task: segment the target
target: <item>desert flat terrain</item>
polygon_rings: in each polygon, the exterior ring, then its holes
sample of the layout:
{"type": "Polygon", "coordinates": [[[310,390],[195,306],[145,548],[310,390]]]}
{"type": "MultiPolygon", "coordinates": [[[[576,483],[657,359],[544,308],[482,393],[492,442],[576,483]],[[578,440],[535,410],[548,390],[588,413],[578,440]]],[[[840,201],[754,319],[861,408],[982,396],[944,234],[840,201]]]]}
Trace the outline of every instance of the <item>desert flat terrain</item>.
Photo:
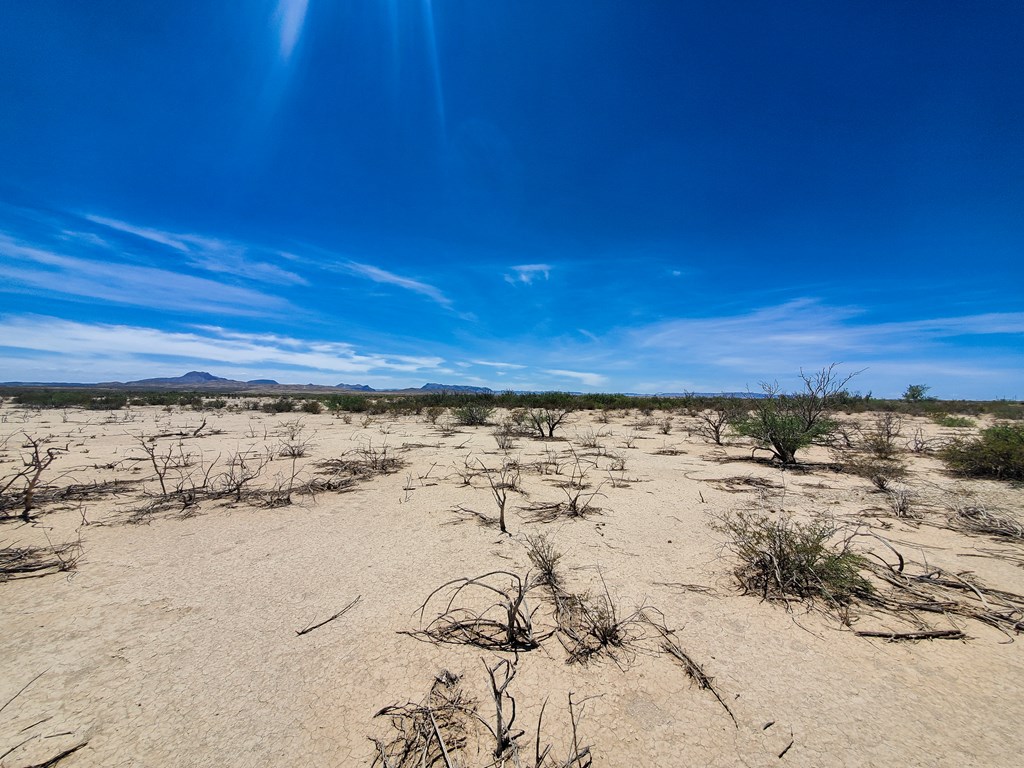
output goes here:
{"type": "MultiPolygon", "coordinates": [[[[1024,544],[960,529],[956,510],[981,508],[1019,519],[1024,492],[1018,485],[954,478],[928,450],[904,450],[917,429],[927,442],[973,432],[904,416],[898,441],[909,473],[888,491],[837,467],[834,454],[821,446],[802,452],[803,467],[785,470],[751,454],[750,441],[727,435],[721,447],[698,433],[698,421],[681,413],[577,412],[548,439],[514,433],[503,450],[493,433],[507,413],[494,412],[488,426],[456,426],[449,416],[286,413],[147,407],[108,412],[30,410],[2,405],[0,476],[19,470],[32,444],[62,449],[41,477],[32,522],[0,522],[0,546],[50,552],[68,568],[18,574],[0,585],[0,765],[12,768],[37,765],[86,766],[379,766],[429,707],[453,765],[494,765],[495,704],[488,669],[499,684],[515,669],[501,699],[506,722],[515,700],[514,743],[505,763],[535,766],[537,753],[550,745],[546,765],[636,766],[1017,765],[1024,750],[1024,645],[1012,629],[1013,596],[1024,593],[1024,544]],[[874,564],[908,574],[945,578],[975,613],[884,610],[877,604],[834,606],[744,594],[734,574],[739,562],[721,521],[739,513],[828,521],[874,564]],[[525,581],[527,626],[511,651],[481,621],[515,589],[515,577],[525,581]],[[566,618],[567,605],[615,615],[617,634],[604,646],[566,618]],[[561,604],[530,557],[541,541],[560,553],[561,604]],[[956,631],[964,638],[898,641],[855,632],[956,631]],[[711,687],[701,687],[673,648],[700,667],[711,687]],[[498,500],[504,494],[508,534],[498,528],[498,500]],[[893,510],[893,489],[903,492],[907,510],[893,510]],[[977,614],[1010,617],[986,623],[977,614]]],[[[850,424],[868,425],[871,415],[839,416],[850,424]]]]}

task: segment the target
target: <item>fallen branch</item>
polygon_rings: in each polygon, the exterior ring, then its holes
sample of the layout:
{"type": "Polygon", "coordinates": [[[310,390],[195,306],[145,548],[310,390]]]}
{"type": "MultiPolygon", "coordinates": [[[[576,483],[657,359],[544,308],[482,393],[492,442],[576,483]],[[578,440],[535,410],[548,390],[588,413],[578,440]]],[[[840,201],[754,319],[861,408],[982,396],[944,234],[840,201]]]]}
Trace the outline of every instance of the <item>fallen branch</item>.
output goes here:
{"type": "Polygon", "coordinates": [[[910,640],[953,639],[953,640],[966,639],[966,635],[960,630],[943,630],[900,632],[872,631],[855,631],[855,636],[862,637],[883,638],[892,642],[910,640]]]}
{"type": "Polygon", "coordinates": [[[297,637],[313,631],[342,616],[361,601],[361,595],[355,599],[339,611],[323,621],[309,626],[301,630],[296,631],[297,637]]]}
{"type": "Polygon", "coordinates": [[[89,741],[83,741],[63,751],[49,759],[43,762],[23,767],[25,768],[52,768],[67,757],[73,754],[87,745],[89,741]]]}

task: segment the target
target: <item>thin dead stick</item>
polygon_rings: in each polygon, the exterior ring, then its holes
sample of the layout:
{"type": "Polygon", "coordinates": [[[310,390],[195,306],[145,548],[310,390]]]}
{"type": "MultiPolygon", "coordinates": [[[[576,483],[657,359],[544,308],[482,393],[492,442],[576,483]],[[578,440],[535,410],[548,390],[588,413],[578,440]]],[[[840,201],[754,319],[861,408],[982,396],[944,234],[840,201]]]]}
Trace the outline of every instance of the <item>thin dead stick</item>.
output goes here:
{"type": "Polygon", "coordinates": [[[299,636],[309,633],[344,615],[348,611],[361,601],[361,595],[336,613],[323,621],[309,626],[301,630],[295,632],[299,636]]]}
{"type": "Polygon", "coordinates": [[[452,765],[448,751],[435,718],[432,710],[428,708],[427,711],[433,728],[434,734],[438,742],[446,768],[452,768],[452,765]]]}
{"type": "Polygon", "coordinates": [[[959,630],[934,630],[932,631],[898,632],[872,631],[855,631],[855,635],[860,637],[883,638],[894,642],[904,640],[945,639],[965,639],[965,634],[959,630]]]}
{"type": "Polygon", "coordinates": [[[28,688],[46,672],[49,668],[46,669],[39,673],[27,683],[12,697],[2,706],[0,706],[0,713],[28,688]]]}
{"type": "Polygon", "coordinates": [[[697,684],[700,689],[709,690],[714,696],[733,721],[736,728],[739,727],[735,716],[731,710],[701,666],[697,663],[675,642],[666,637],[662,645],[663,649],[680,662],[688,676],[697,684]]]}
{"type": "Polygon", "coordinates": [[[83,741],[76,745],[67,749],[42,763],[33,764],[23,768],[52,768],[64,759],[87,745],[89,741],[83,741]]]}

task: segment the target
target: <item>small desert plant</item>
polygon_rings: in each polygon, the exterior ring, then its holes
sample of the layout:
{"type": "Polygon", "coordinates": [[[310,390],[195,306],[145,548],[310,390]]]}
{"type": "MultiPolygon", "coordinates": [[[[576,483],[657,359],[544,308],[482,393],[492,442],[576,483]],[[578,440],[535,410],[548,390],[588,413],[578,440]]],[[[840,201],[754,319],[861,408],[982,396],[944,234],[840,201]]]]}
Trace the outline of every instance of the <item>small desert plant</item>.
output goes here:
{"type": "Polygon", "coordinates": [[[671,433],[673,425],[673,419],[670,417],[666,417],[658,423],[659,432],[664,435],[668,435],[671,433]]]}
{"type": "Polygon", "coordinates": [[[888,489],[888,494],[890,506],[894,516],[901,519],[911,519],[917,517],[913,509],[913,494],[909,489],[902,487],[888,489]]]}
{"type": "Polygon", "coordinates": [[[940,456],[951,470],[964,476],[993,478],[999,480],[1024,480],[1024,425],[997,425],[983,430],[980,436],[974,439],[957,439],[941,451],[940,456]]]}
{"type": "Polygon", "coordinates": [[[463,426],[479,426],[486,425],[490,417],[494,410],[492,407],[477,403],[470,404],[454,409],[453,413],[456,423],[463,426]]]}
{"type": "Polygon", "coordinates": [[[962,416],[943,414],[933,417],[933,421],[940,426],[948,428],[965,428],[974,427],[975,423],[972,419],[962,416]]]}
{"type": "Polygon", "coordinates": [[[574,412],[574,408],[565,407],[561,408],[550,408],[532,409],[527,412],[527,416],[540,438],[553,438],[557,428],[574,412]]]}
{"type": "Polygon", "coordinates": [[[904,479],[908,474],[906,465],[898,460],[877,458],[876,456],[858,456],[844,462],[843,469],[847,472],[868,479],[881,491],[887,491],[893,482],[904,479]]]}
{"type": "Polygon", "coordinates": [[[447,408],[440,406],[428,406],[423,413],[424,421],[431,425],[435,425],[440,417],[447,412],[447,408]]]}
{"type": "Polygon", "coordinates": [[[289,397],[281,397],[274,401],[267,403],[262,406],[262,411],[269,413],[282,413],[293,412],[296,403],[289,397]]]}
{"type": "Polygon", "coordinates": [[[863,432],[865,450],[878,459],[890,459],[898,454],[897,439],[902,434],[902,420],[899,415],[891,412],[886,412],[876,416],[869,428],[863,432]]]}
{"type": "Polygon", "coordinates": [[[503,451],[508,451],[515,447],[515,434],[503,426],[494,430],[492,434],[496,442],[497,447],[503,451]]]}
{"type": "Polygon", "coordinates": [[[539,585],[538,579],[529,573],[523,576],[507,571],[497,570],[472,578],[458,578],[445,583],[430,593],[418,610],[421,621],[429,604],[438,595],[447,592],[443,611],[418,634],[436,642],[467,644],[492,650],[521,651],[533,649],[551,633],[539,634],[534,630],[533,618],[537,610],[529,607],[529,593],[539,585]]]}
{"type": "Polygon", "coordinates": [[[727,427],[744,416],[746,412],[741,400],[731,397],[725,397],[713,401],[710,407],[697,411],[691,412],[697,421],[696,433],[707,440],[711,440],[717,445],[721,445],[727,427]]]}
{"type": "Polygon", "coordinates": [[[557,550],[551,538],[544,534],[537,534],[525,536],[528,557],[539,574],[539,582],[555,591],[560,591],[562,582],[562,577],[558,567],[563,554],[557,550]]]}
{"type": "Polygon", "coordinates": [[[324,408],[323,404],[318,400],[306,400],[301,404],[301,409],[304,413],[313,414],[321,414],[324,408]]]}
{"type": "Polygon", "coordinates": [[[587,428],[582,430],[577,430],[577,439],[581,447],[589,449],[599,449],[601,446],[600,440],[604,436],[603,432],[599,430],[596,434],[592,428],[587,428]]]}
{"type": "Polygon", "coordinates": [[[866,565],[865,559],[851,549],[852,535],[842,536],[839,528],[832,521],[799,522],[786,515],[774,518],[755,513],[737,512],[720,517],[715,527],[728,536],[727,545],[740,561],[734,574],[746,593],[758,593],[765,599],[784,599],[794,597],[810,600],[821,599],[835,607],[847,605],[856,597],[872,593],[871,585],[860,573],[866,565]]]}

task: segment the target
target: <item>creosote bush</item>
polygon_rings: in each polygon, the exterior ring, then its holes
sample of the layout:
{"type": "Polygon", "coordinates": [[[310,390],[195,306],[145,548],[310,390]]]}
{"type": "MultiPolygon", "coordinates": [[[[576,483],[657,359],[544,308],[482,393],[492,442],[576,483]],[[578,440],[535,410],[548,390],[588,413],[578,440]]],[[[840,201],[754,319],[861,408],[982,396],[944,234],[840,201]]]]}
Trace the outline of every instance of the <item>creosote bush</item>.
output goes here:
{"type": "Polygon", "coordinates": [[[761,594],[764,599],[781,599],[793,597],[809,600],[820,599],[836,607],[849,604],[855,597],[869,595],[872,591],[871,584],[860,574],[867,561],[851,549],[852,536],[838,537],[836,544],[832,544],[841,530],[831,521],[798,522],[787,516],[774,518],[756,513],[739,512],[726,515],[719,519],[715,527],[729,537],[728,545],[740,561],[735,574],[745,592],[761,594]]]}
{"type": "Polygon", "coordinates": [[[1002,480],[1024,480],[1024,425],[999,425],[987,428],[975,439],[957,439],[941,451],[940,456],[950,469],[959,474],[974,477],[984,477],[1002,480]]]}

